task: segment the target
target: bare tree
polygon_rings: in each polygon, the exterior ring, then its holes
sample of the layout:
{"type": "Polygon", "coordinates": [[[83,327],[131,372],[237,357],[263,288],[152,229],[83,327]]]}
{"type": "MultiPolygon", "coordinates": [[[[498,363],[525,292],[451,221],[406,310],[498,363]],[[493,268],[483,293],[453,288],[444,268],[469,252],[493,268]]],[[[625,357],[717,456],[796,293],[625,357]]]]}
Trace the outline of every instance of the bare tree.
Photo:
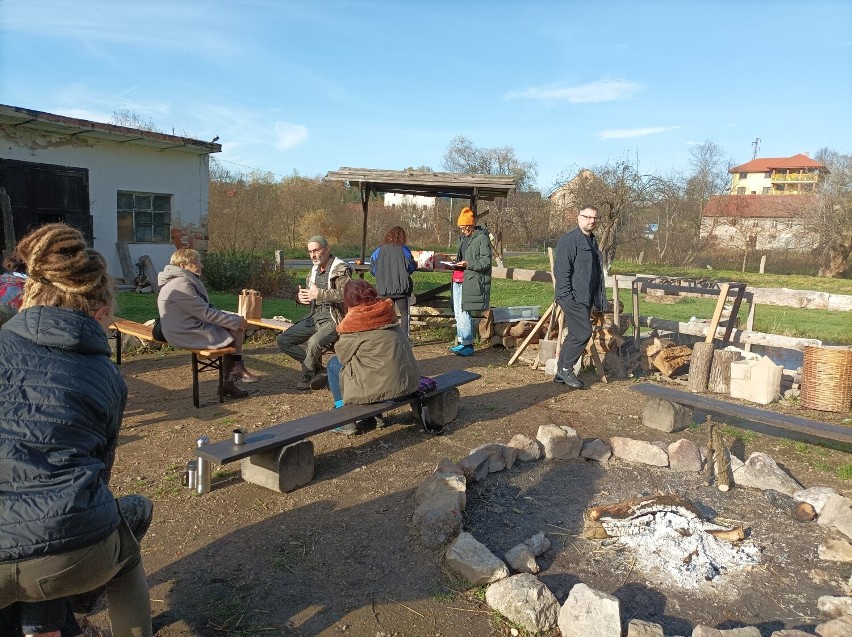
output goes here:
{"type": "Polygon", "coordinates": [[[650,178],[641,174],[638,169],[638,160],[635,164],[628,158],[579,171],[571,182],[571,199],[573,206],[566,214],[574,214],[585,205],[593,205],[597,207],[602,221],[595,233],[604,257],[605,267],[609,268],[614,258],[621,236],[621,232],[627,221],[644,209],[647,203],[651,184],[650,178]]]}
{"type": "Polygon", "coordinates": [[[819,276],[832,277],[840,276],[852,266],[852,155],[843,154],[828,148],[821,148],[814,157],[830,170],[819,190],[817,209],[810,219],[811,228],[818,236],[817,250],[820,261],[819,276]]]}
{"type": "MultiPolygon", "coordinates": [[[[516,155],[514,148],[509,146],[490,148],[481,148],[476,146],[466,136],[457,136],[451,140],[443,157],[444,168],[451,172],[511,176],[515,178],[516,188],[520,191],[529,191],[534,189],[537,176],[537,164],[533,161],[523,162],[516,155]]],[[[503,239],[504,233],[513,230],[523,232],[523,212],[517,207],[510,207],[505,199],[498,199],[491,210],[487,223],[496,240],[498,250],[502,253],[503,239]]]]}

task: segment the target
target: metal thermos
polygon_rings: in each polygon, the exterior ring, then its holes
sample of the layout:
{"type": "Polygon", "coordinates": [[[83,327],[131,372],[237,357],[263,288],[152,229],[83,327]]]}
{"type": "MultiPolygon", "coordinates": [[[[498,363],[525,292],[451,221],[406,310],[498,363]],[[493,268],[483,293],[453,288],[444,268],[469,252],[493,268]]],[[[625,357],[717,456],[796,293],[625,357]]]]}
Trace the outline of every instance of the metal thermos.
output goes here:
{"type": "MultiPolygon", "coordinates": [[[[203,457],[199,456],[197,460],[197,492],[200,494],[205,494],[209,492],[211,488],[211,465],[210,461],[203,457]]],[[[197,438],[197,447],[201,447],[209,443],[209,437],[205,435],[197,438]]]]}
{"type": "Polygon", "coordinates": [[[191,489],[197,489],[198,469],[198,465],[197,460],[191,460],[187,462],[186,472],[185,485],[191,489]]]}

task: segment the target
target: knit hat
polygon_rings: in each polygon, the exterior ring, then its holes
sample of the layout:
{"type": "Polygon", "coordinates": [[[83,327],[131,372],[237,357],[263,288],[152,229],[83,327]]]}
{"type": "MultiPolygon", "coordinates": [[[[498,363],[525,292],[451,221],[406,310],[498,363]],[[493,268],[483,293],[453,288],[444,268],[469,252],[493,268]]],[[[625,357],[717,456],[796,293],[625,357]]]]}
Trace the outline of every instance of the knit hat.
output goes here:
{"type": "Polygon", "coordinates": [[[475,225],[474,212],[468,207],[466,207],[461,210],[458,220],[457,225],[461,227],[462,226],[471,226],[475,225]]]}

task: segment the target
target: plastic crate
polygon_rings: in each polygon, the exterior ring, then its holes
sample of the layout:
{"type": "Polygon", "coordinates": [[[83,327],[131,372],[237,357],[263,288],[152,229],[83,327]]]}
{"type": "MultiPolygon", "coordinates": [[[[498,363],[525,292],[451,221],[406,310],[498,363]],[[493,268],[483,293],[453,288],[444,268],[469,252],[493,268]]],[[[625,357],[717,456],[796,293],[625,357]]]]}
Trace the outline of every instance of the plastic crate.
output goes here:
{"type": "Polygon", "coordinates": [[[540,306],[517,306],[513,307],[491,307],[493,322],[498,323],[522,321],[535,321],[539,319],[540,306]]]}

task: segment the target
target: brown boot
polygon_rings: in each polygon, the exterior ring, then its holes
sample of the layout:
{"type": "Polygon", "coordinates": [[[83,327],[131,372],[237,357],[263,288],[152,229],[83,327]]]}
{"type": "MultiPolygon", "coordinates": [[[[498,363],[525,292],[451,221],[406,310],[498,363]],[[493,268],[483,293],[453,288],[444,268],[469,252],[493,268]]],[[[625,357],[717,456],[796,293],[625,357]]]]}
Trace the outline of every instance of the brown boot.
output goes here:
{"type": "Polygon", "coordinates": [[[252,383],[260,381],[260,377],[249,372],[246,368],[243,361],[233,361],[234,366],[232,372],[232,376],[236,376],[235,380],[247,383],[252,383]]]}
{"type": "Polygon", "coordinates": [[[232,377],[224,382],[223,387],[223,394],[235,398],[243,398],[248,396],[249,392],[238,387],[232,377]]]}

